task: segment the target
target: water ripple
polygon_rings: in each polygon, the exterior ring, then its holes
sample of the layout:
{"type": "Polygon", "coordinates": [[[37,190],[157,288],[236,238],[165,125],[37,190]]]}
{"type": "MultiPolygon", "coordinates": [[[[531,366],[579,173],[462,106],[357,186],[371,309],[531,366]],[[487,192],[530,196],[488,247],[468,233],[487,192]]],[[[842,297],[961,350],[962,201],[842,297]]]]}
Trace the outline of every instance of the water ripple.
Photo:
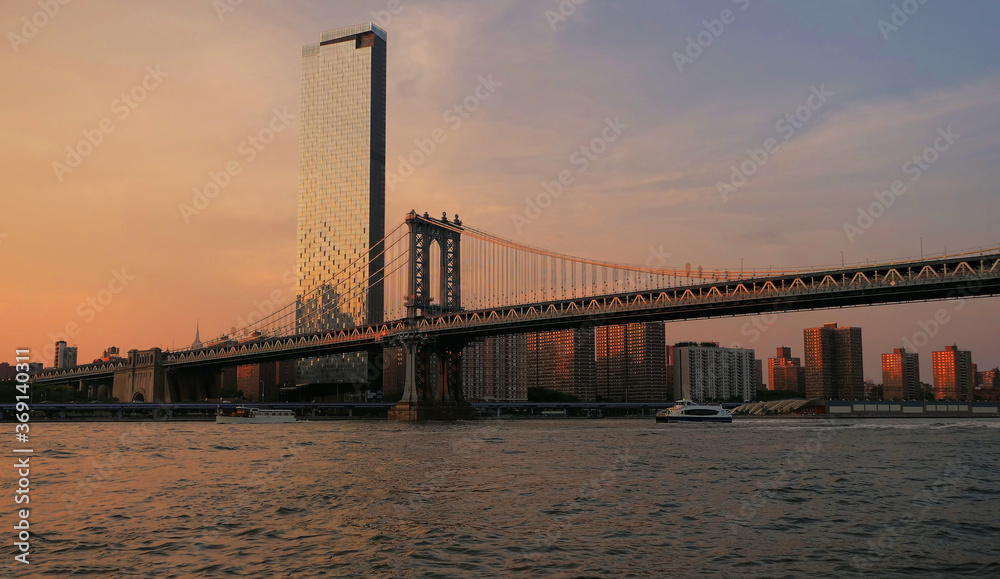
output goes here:
{"type": "MultiPolygon", "coordinates": [[[[916,419],[903,421],[844,421],[831,426],[820,420],[741,420],[726,428],[680,428],[635,420],[484,421],[475,423],[411,425],[370,422],[301,424],[292,431],[219,428],[210,423],[154,423],[122,445],[123,425],[114,423],[48,424],[34,440],[41,465],[32,490],[34,558],[31,572],[14,569],[11,576],[204,577],[418,577],[495,576],[598,577],[720,576],[725,577],[1000,576],[996,501],[1000,492],[999,421],[916,419]]],[[[5,494],[14,487],[0,479],[5,494]]]]}

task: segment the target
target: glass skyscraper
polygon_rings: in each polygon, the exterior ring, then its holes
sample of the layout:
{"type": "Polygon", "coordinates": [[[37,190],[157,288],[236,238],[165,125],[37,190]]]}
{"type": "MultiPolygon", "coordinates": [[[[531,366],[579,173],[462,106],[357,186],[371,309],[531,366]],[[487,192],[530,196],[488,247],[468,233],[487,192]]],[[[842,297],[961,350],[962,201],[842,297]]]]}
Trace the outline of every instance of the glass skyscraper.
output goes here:
{"type": "MultiPolygon", "coordinates": [[[[302,47],[302,71],[297,254],[297,329],[299,333],[342,328],[383,321],[382,263],[380,242],[384,236],[385,202],[386,98],[387,33],[371,23],[324,32],[319,43],[302,47]]],[[[367,384],[367,354],[359,353],[304,360],[299,364],[298,381],[367,384]]]]}

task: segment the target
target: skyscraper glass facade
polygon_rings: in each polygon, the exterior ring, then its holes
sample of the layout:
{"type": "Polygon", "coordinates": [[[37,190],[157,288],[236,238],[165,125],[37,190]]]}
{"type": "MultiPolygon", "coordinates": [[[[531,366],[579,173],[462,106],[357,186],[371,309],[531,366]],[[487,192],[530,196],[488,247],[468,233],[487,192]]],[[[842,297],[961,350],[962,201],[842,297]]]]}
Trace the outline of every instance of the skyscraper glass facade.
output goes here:
{"type": "MultiPolygon", "coordinates": [[[[380,241],[384,238],[386,118],[386,33],[371,23],[324,32],[319,43],[302,47],[301,109],[297,255],[297,329],[299,333],[344,328],[381,321],[383,313],[382,263],[380,241]]],[[[305,360],[299,364],[298,381],[365,384],[370,377],[365,352],[305,360]]]]}

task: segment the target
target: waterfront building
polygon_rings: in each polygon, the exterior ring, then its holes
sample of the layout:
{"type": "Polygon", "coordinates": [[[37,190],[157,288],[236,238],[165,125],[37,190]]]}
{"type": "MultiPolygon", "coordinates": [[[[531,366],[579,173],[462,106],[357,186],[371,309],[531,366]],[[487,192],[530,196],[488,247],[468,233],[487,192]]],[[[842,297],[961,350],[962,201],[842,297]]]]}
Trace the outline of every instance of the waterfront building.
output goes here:
{"type": "Polygon", "coordinates": [[[895,348],[892,353],[882,353],[882,370],[883,400],[908,400],[919,399],[921,386],[919,367],[919,355],[915,353],[909,353],[903,348],[895,348]]]}
{"type": "MultiPolygon", "coordinates": [[[[345,328],[382,321],[383,311],[382,262],[379,243],[384,236],[385,206],[386,92],[387,37],[385,31],[370,23],[324,32],[320,42],[302,47],[297,254],[297,332],[345,328]]],[[[298,365],[300,382],[369,385],[368,353],[353,353],[304,360],[298,365]]]]}
{"type": "Polygon", "coordinates": [[[525,334],[526,362],[525,366],[526,388],[538,387],[554,390],[573,395],[583,401],[594,401],[596,396],[595,387],[595,345],[593,328],[576,328],[572,329],[525,334]]]}
{"type": "Polygon", "coordinates": [[[405,375],[404,348],[397,346],[383,347],[381,360],[377,360],[381,369],[382,379],[382,388],[383,400],[391,402],[396,402],[401,398],[404,388],[405,375]]]}
{"type": "Polygon", "coordinates": [[[829,323],[817,328],[804,329],[805,355],[805,385],[807,397],[831,400],[848,400],[865,399],[861,327],[840,327],[835,323],[829,323]]]}
{"type": "Polygon", "coordinates": [[[801,366],[800,358],[792,358],[790,347],[778,347],[774,358],[767,358],[769,386],[770,390],[793,391],[805,395],[805,368],[801,366]]]}
{"type": "Polygon", "coordinates": [[[296,365],[294,361],[278,361],[237,366],[236,375],[236,388],[242,392],[244,400],[251,402],[279,402],[279,388],[295,386],[296,365]]]}
{"type": "Polygon", "coordinates": [[[959,351],[956,345],[946,346],[944,351],[932,352],[932,362],[935,400],[972,400],[974,395],[974,372],[971,351],[959,351]]]}
{"type": "Polygon", "coordinates": [[[674,385],[674,345],[665,345],[666,361],[666,373],[667,381],[666,392],[669,400],[675,400],[674,395],[675,390],[674,385]]]}
{"type": "Polygon", "coordinates": [[[977,385],[982,386],[985,388],[993,388],[1000,387],[1000,368],[996,368],[977,373],[977,385]]]}
{"type": "Polygon", "coordinates": [[[596,327],[595,332],[596,398],[606,401],[637,402],[666,401],[672,394],[667,392],[665,327],[660,322],[650,322],[596,327]]]}
{"type": "Polygon", "coordinates": [[[73,368],[77,366],[77,347],[69,347],[65,341],[57,341],[55,344],[54,367],[57,369],[62,369],[73,368]]]}
{"type": "Polygon", "coordinates": [[[977,372],[975,398],[983,400],[994,401],[1000,400],[1000,368],[993,368],[995,369],[977,372]]]}
{"type": "Polygon", "coordinates": [[[118,362],[126,359],[120,355],[120,349],[114,346],[112,346],[104,350],[101,357],[94,362],[118,362]]]}
{"type": "Polygon", "coordinates": [[[676,400],[689,399],[697,402],[734,400],[749,401],[755,397],[756,374],[755,353],[753,349],[731,348],[722,348],[715,344],[678,343],[673,347],[674,375],[674,396],[676,400]]]}
{"type": "Polygon", "coordinates": [[[468,401],[527,401],[527,352],[526,347],[527,339],[524,334],[491,336],[469,345],[462,352],[462,377],[463,393],[468,401]]]}

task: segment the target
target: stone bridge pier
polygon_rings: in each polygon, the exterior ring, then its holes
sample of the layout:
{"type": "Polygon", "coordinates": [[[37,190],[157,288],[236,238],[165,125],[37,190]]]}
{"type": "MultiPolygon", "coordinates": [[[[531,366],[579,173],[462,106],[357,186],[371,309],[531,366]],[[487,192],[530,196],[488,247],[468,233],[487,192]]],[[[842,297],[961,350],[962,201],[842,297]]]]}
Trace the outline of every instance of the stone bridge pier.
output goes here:
{"type": "Polygon", "coordinates": [[[133,349],[128,352],[127,360],[125,366],[116,369],[114,373],[113,394],[121,402],[172,402],[166,391],[166,373],[163,363],[163,354],[161,348],[154,348],[149,350],[141,351],[133,349]]]}
{"type": "Polygon", "coordinates": [[[461,353],[465,344],[459,341],[431,342],[419,334],[400,338],[404,351],[404,388],[402,398],[389,412],[389,419],[402,421],[474,419],[475,415],[470,404],[465,400],[461,382],[461,353]]]}

